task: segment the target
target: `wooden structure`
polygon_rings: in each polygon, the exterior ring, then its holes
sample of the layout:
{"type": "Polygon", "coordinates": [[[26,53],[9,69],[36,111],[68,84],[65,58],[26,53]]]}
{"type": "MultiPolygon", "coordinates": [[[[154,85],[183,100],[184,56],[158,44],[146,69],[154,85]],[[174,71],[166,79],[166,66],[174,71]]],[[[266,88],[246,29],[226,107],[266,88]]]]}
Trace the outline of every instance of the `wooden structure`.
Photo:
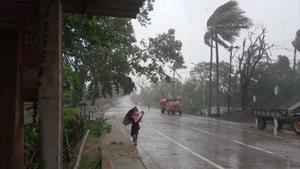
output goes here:
{"type": "Polygon", "coordinates": [[[24,168],[23,115],[22,105],[24,101],[29,101],[38,103],[38,109],[40,129],[40,157],[41,161],[40,168],[47,169],[62,169],[62,74],[62,57],[61,53],[62,41],[62,16],[63,12],[70,12],[88,15],[100,15],[124,17],[135,17],[144,0],[41,0],[0,0],[0,97],[0,112],[1,116],[0,121],[0,169],[19,169],[24,168]]]}

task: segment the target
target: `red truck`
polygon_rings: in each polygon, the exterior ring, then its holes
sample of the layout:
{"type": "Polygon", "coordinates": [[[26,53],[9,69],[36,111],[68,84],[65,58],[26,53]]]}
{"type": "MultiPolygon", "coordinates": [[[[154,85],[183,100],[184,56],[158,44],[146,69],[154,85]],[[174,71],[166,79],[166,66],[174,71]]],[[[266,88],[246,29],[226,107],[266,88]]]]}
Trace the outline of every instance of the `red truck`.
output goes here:
{"type": "Polygon", "coordinates": [[[182,107],[180,99],[176,98],[162,98],[160,101],[161,109],[161,113],[163,113],[163,115],[166,111],[168,115],[169,114],[173,114],[173,115],[177,113],[179,113],[179,115],[182,115],[182,107]]]}

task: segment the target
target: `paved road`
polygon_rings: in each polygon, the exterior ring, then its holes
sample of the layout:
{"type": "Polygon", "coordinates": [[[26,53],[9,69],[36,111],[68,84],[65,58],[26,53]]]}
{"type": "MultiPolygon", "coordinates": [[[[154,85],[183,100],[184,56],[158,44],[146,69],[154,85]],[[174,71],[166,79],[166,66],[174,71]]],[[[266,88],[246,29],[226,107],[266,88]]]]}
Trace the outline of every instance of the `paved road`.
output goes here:
{"type": "MultiPolygon", "coordinates": [[[[259,131],[248,125],[226,122],[189,115],[178,116],[168,115],[161,115],[158,109],[149,109],[138,107],[145,110],[145,115],[141,127],[138,143],[138,147],[140,155],[148,169],[300,169],[300,137],[292,133],[280,133],[276,138],[272,134],[272,130],[263,131],[259,131]]],[[[125,112],[134,105],[125,97],[117,107],[112,108],[108,113],[108,115],[120,121],[125,112]]],[[[124,132],[130,132],[128,127],[124,132]]]]}

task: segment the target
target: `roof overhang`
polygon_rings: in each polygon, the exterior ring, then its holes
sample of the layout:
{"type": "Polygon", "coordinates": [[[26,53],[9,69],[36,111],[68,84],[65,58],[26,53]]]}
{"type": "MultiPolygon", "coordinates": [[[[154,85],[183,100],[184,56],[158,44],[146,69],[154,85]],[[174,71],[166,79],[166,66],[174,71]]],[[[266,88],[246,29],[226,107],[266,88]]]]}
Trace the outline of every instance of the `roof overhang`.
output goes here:
{"type": "Polygon", "coordinates": [[[63,11],[69,13],[77,13],[89,15],[93,15],[110,16],[120,17],[135,18],[138,13],[140,8],[145,0],[62,0],[63,7],[63,11]]]}

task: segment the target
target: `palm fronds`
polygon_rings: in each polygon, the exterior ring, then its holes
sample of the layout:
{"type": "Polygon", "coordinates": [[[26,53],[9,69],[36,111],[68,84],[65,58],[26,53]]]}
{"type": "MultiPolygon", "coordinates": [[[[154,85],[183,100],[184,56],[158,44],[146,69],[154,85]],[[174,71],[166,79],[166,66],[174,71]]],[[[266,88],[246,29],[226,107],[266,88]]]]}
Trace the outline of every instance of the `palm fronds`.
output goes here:
{"type": "Polygon", "coordinates": [[[215,11],[210,17],[207,22],[207,27],[210,31],[211,30],[219,35],[226,41],[233,43],[239,35],[240,30],[249,28],[252,24],[252,23],[251,19],[250,19],[244,15],[245,12],[238,7],[238,3],[235,1],[230,1],[222,5],[215,10],[215,11]]]}
{"type": "Polygon", "coordinates": [[[296,33],[296,37],[295,38],[292,42],[293,47],[296,48],[300,53],[300,28],[296,33]]]}
{"type": "Polygon", "coordinates": [[[210,30],[209,30],[205,33],[204,38],[204,43],[210,47],[214,47],[215,46],[211,46],[211,39],[214,41],[218,41],[216,42],[225,48],[228,49],[231,47],[229,45],[225,43],[224,39],[218,35],[217,34],[217,38],[216,39],[214,35],[213,37],[213,32],[210,30]]]}

